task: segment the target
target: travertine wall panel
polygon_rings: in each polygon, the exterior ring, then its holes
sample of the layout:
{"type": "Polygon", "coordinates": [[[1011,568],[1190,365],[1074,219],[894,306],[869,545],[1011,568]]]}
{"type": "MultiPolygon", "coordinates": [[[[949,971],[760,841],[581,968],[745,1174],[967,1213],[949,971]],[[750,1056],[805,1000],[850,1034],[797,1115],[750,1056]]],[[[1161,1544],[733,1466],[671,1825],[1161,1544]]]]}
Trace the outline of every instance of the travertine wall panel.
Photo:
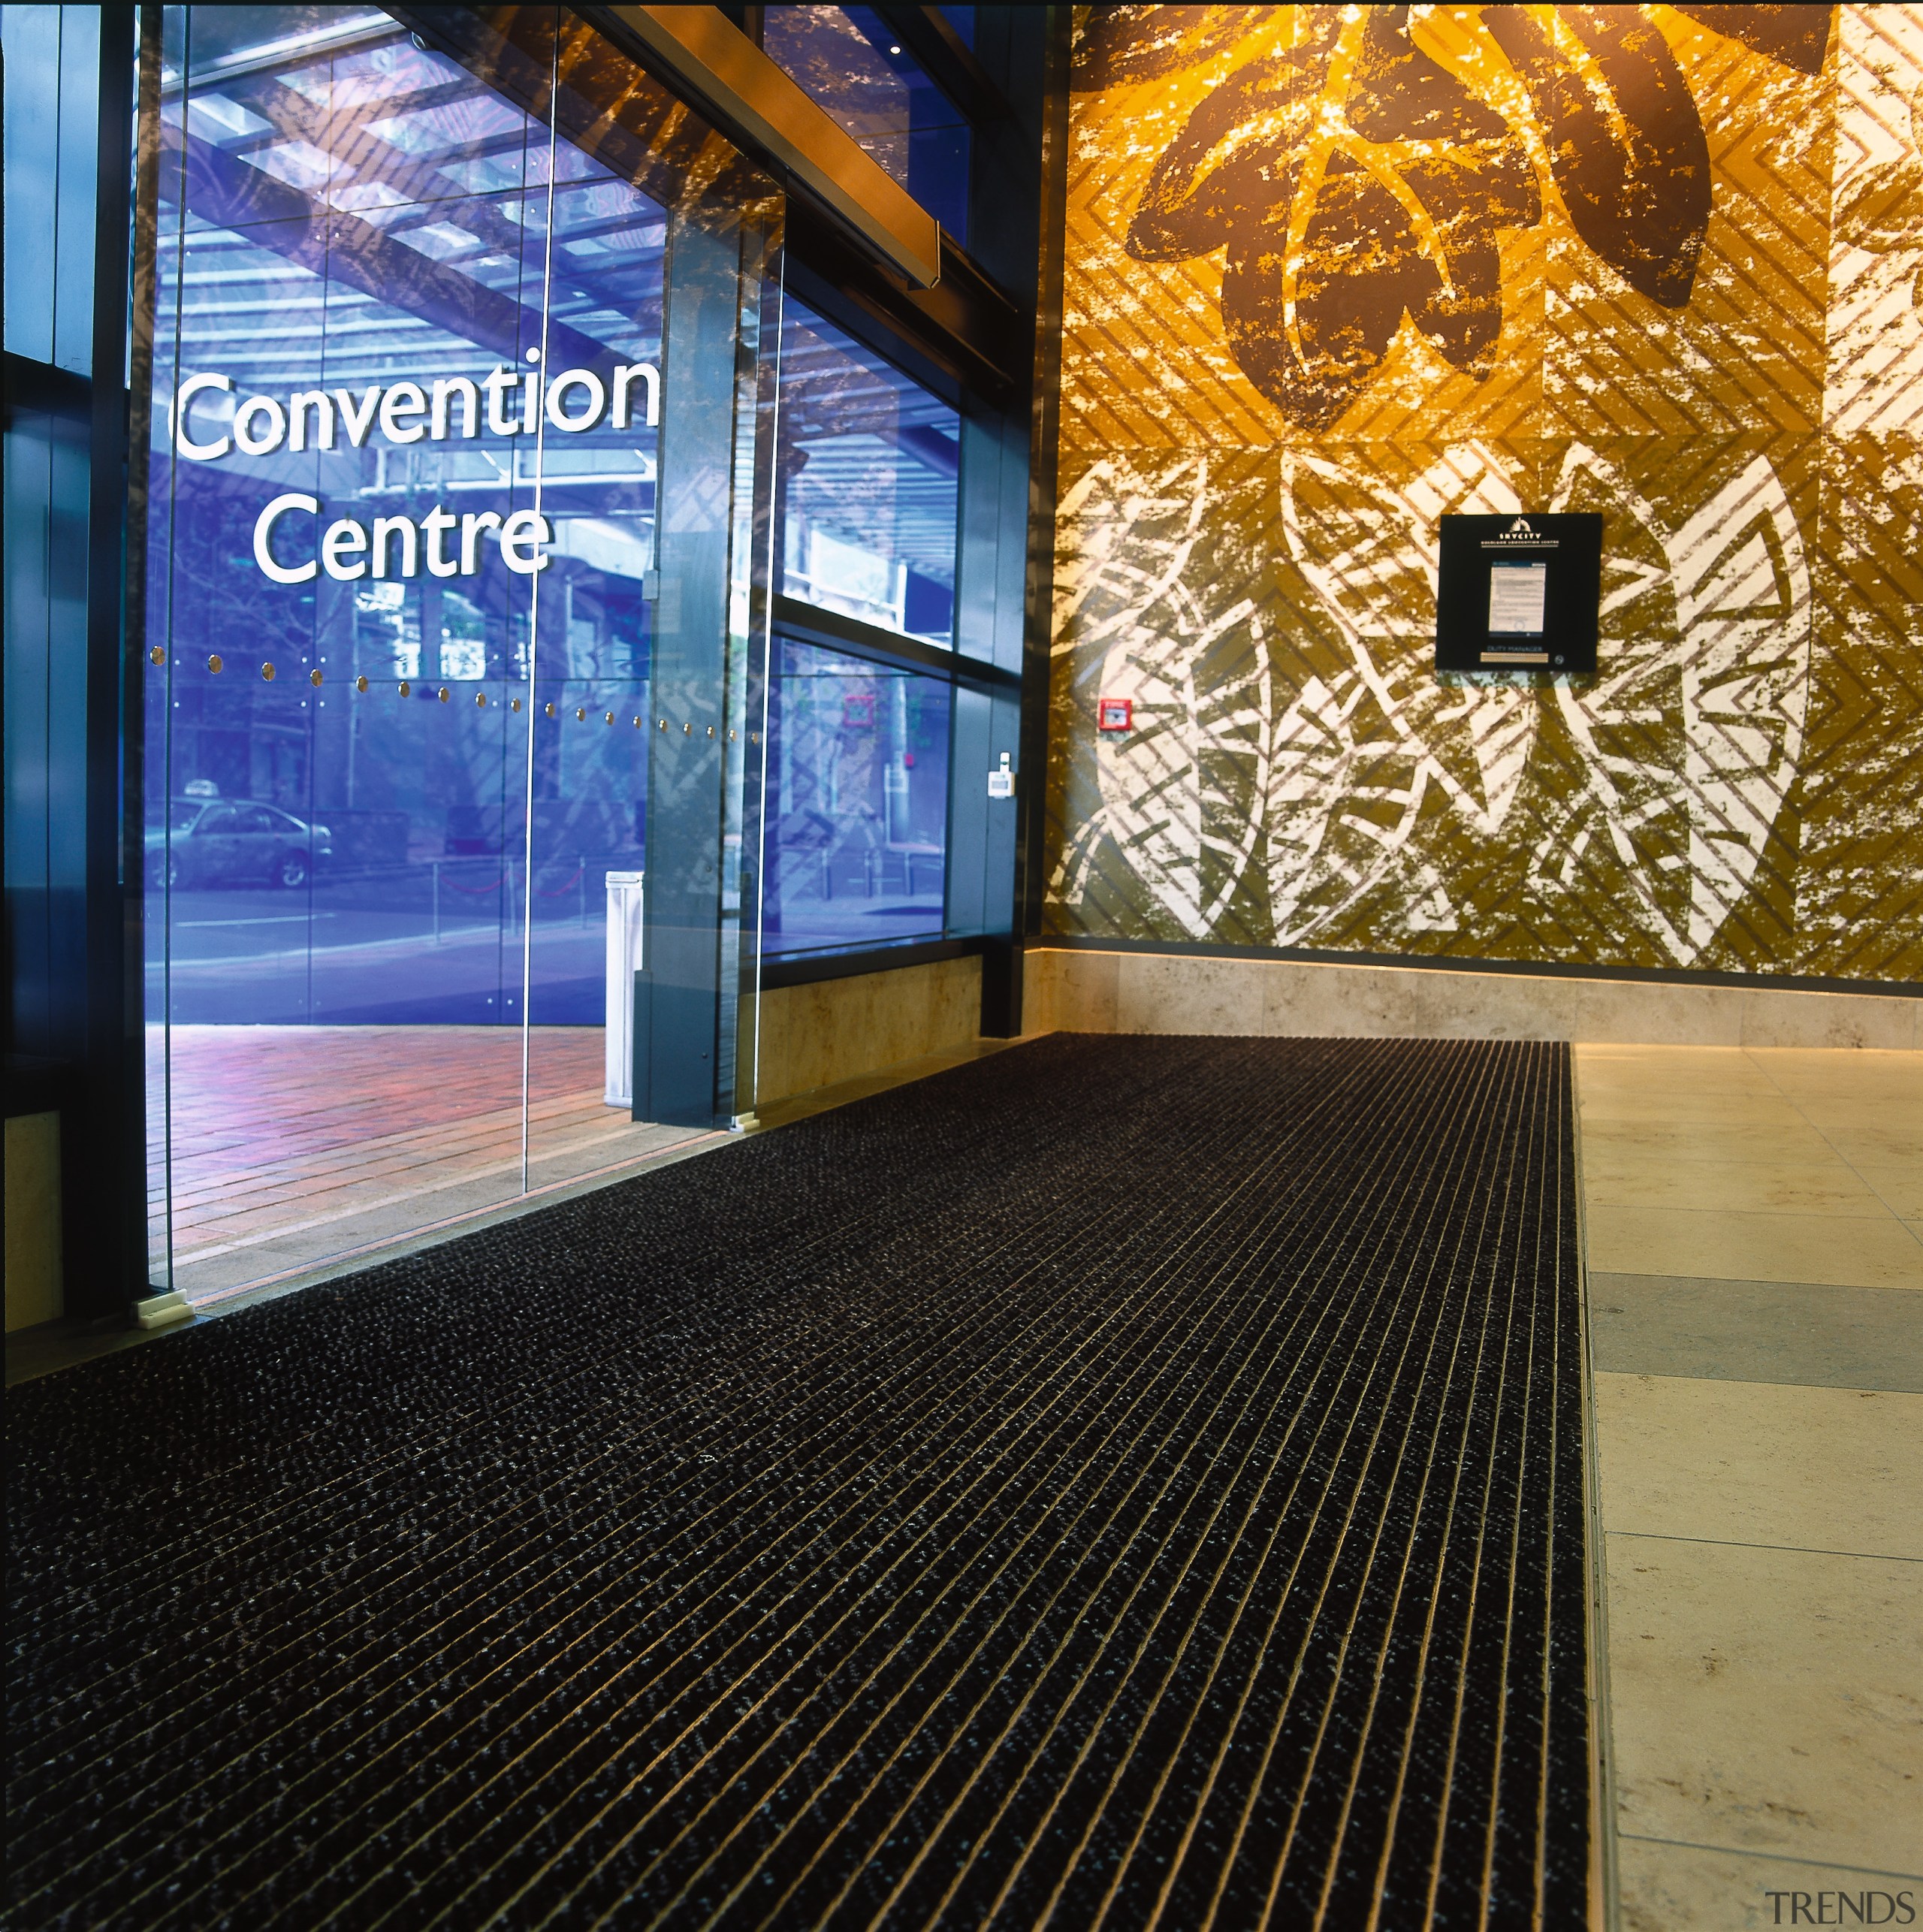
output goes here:
{"type": "Polygon", "coordinates": [[[761,996],[756,1088],[757,1106],[868,1074],[890,1065],[973,1041],[980,1036],[982,964],[979,957],[969,956],[766,991],[761,996]]]}
{"type": "Polygon", "coordinates": [[[1110,8],[1079,26],[1067,219],[1047,929],[1052,933],[1876,979],[1923,978],[1923,337],[1922,8],[1110,8]],[[1435,553],[1445,512],[1600,509],[1607,545],[1599,675],[1560,683],[1517,673],[1440,682],[1432,671],[1435,553]],[[1136,731],[1098,737],[1097,696],[1133,697],[1136,731]]]}
{"type": "Polygon", "coordinates": [[[1511,1038],[1634,1043],[1913,1050],[1923,1046],[1923,1001],[1889,993],[1803,992],[1774,986],[1613,980],[1469,971],[1042,946],[1025,955],[1024,1025],[1025,1030],[1219,1035],[1511,1038]]]}

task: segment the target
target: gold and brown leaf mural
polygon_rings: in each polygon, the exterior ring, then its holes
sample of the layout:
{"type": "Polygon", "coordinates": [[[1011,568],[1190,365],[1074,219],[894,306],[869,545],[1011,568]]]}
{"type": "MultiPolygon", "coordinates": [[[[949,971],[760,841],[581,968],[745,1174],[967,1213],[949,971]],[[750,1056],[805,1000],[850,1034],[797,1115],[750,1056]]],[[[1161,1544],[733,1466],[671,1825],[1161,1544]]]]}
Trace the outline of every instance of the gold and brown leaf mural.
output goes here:
{"type": "Polygon", "coordinates": [[[1923,6],[1114,6],[1078,10],[1066,243],[1048,930],[1067,934],[1890,980],[1923,978],[1923,6]],[[1445,513],[1599,509],[1606,557],[1598,675],[1568,681],[1513,673],[1439,681],[1432,669],[1435,551],[1445,513]],[[1097,735],[1096,699],[1132,697],[1135,729],[1097,735]]]}

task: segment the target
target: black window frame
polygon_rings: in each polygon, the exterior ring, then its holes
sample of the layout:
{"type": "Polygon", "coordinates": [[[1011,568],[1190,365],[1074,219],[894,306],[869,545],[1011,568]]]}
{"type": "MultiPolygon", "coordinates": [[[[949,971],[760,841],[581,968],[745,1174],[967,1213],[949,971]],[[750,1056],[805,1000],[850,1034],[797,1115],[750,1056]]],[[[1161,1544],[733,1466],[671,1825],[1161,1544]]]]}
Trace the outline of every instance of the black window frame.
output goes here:
{"type": "MultiPolygon", "coordinates": [[[[937,956],[983,955],[982,1032],[1004,1037],[1020,1030],[1020,940],[1030,925],[1041,817],[1048,654],[1045,627],[1049,584],[1031,569],[1031,467],[1037,433],[1035,333],[1042,229],[1043,126],[1049,78],[1066,44],[1066,8],[979,9],[974,50],[933,6],[875,9],[970,124],[970,240],[988,264],[943,233],[941,279],[931,289],[916,290],[876,261],[805,198],[791,198],[786,230],[783,291],[957,411],[961,419],[953,648],[943,651],[789,598],[771,584],[771,633],[949,680],[952,691],[943,928],[940,940],[905,940],[759,961],[762,989],[877,971],[937,956]],[[980,53],[998,51],[1008,74],[1030,78],[1031,98],[1016,102],[992,77],[980,53]],[[988,779],[1006,755],[1016,783],[1013,800],[990,797],[988,779]],[[1027,219],[1009,222],[1011,205],[1027,219]]],[[[758,44],[763,9],[723,9],[758,44]]]]}

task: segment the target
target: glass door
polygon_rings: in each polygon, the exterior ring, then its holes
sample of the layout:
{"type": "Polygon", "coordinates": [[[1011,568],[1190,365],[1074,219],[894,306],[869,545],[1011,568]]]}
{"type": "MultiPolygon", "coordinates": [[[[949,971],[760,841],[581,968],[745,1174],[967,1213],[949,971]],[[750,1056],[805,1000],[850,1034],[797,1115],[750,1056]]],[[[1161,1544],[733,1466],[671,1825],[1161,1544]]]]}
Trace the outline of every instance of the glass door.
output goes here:
{"type": "Polygon", "coordinates": [[[778,242],[779,195],[564,9],[524,7],[457,17],[435,41],[364,7],[165,8],[159,93],[143,120],[152,394],[144,529],[146,907],[152,1280],[203,1303],[623,1167],[727,1120],[718,1067],[734,1020],[719,891],[728,786],[703,779],[692,750],[728,742],[730,678],[746,693],[757,592],[753,497],[763,430],[753,330],[778,242]],[[657,1049],[651,1088],[674,1089],[665,1124],[635,1109],[635,976],[651,972],[651,883],[670,905],[663,1007],[691,976],[706,992],[710,1076],[705,1103],[657,1049]],[[693,491],[681,521],[660,513],[662,477],[680,461],[693,491]],[[663,666],[676,684],[678,746],[666,754],[663,666]],[[681,280],[693,294],[685,346],[673,321],[681,280]]]}

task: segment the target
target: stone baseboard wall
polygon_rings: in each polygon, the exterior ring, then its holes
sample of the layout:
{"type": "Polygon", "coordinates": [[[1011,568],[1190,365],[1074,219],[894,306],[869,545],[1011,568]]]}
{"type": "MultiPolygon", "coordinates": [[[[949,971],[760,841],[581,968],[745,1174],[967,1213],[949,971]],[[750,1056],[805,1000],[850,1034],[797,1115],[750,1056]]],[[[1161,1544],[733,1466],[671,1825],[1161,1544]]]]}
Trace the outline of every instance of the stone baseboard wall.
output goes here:
{"type": "Polygon", "coordinates": [[[982,961],[976,955],[765,991],[760,1004],[756,1103],[757,1107],[977,1040],[980,1032],[982,961]]]}
{"type": "Polygon", "coordinates": [[[1545,977],[1450,970],[1050,947],[1043,943],[1025,954],[1023,1031],[1231,1035],[1508,1038],[1626,1043],[1912,1049],[1923,1046],[1923,1000],[1894,993],[1848,993],[1545,977]]]}

